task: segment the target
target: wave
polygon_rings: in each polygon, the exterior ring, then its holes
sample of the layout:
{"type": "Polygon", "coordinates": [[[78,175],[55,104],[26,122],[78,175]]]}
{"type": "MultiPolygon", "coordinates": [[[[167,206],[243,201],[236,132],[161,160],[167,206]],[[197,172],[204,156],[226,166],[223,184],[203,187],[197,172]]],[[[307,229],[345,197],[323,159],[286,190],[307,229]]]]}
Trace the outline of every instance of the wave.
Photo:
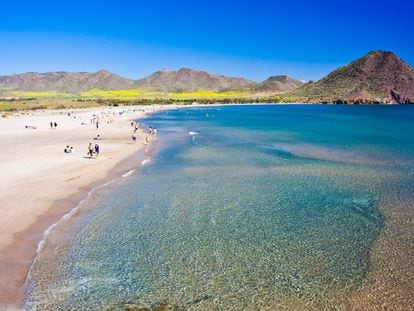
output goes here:
{"type": "MultiPolygon", "coordinates": [[[[91,189],[88,193],[85,198],[84,198],[72,209],[67,213],[62,216],[58,221],[54,223],[50,226],[43,232],[43,236],[41,240],[38,244],[33,260],[30,266],[23,285],[27,286],[28,281],[31,277],[31,273],[33,268],[40,253],[44,248],[46,244],[48,238],[55,228],[62,224],[64,222],[68,221],[72,216],[76,214],[87,200],[91,197],[94,192],[111,184],[121,179],[118,177],[115,178],[91,189]]],[[[122,177],[120,178],[125,178],[132,175],[137,169],[132,169],[120,176],[122,177]]],[[[144,166],[150,162],[151,158],[147,157],[141,162],[141,166],[144,166]]]]}
{"type": "Polygon", "coordinates": [[[135,169],[131,169],[131,170],[121,176],[125,178],[131,175],[135,172],[135,169]]]}
{"type": "Polygon", "coordinates": [[[28,281],[31,277],[32,269],[37,260],[38,256],[43,249],[49,236],[55,228],[64,222],[69,220],[73,215],[77,213],[82,206],[84,202],[88,200],[95,191],[111,184],[118,180],[118,177],[103,184],[93,188],[89,191],[86,197],[79,202],[77,206],[64,215],[56,222],[49,227],[43,232],[43,236],[42,240],[38,244],[38,246],[36,250],[34,258],[31,264],[24,283],[26,287],[28,281]]]}
{"type": "Polygon", "coordinates": [[[196,141],[196,137],[198,134],[198,132],[190,131],[187,133],[192,136],[192,141],[194,144],[195,145],[200,147],[204,147],[205,146],[201,144],[196,141]]]}
{"type": "Polygon", "coordinates": [[[151,158],[149,157],[147,158],[146,158],[141,162],[141,166],[144,166],[148,164],[151,160],[151,158]]]}

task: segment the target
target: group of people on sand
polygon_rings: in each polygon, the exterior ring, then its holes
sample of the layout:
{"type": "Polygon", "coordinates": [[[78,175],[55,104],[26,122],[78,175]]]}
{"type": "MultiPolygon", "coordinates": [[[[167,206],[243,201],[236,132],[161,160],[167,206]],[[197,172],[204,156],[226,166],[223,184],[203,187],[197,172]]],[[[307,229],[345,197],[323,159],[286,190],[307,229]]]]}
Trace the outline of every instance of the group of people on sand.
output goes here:
{"type": "Polygon", "coordinates": [[[131,137],[134,143],[136,143],[137,138],[135,134],[139,128],[140,125],[139,122],[137,122],[131,121],[131,127],[133,127],[133,133],[131,137]]]}
{"type": "MultiPolygon", "coordinates": [[[[150,126],[145,130],[146,136],[146,140],[147,144],[150,140],[151,135],[152,136],[156,136],[157,134],[157,128],[150,126]]],[[[130,125],[134,128],[133,133],[131,137],[134,143],[136,143],[137,138],[135,133],[136,133],[140,126],[141,125],[137,122],[132,121],[130,125]]]]}
{"type": "Polygon", "coordinates": [[[157,134],[157,129],[155,127],[149,126],[146,132],[146,142],[148,143],[150,141],[150,137],[152,136],[156,136],[157,134]]]}
{"type": "Polygon", "coordinates": [[[64,153],[75,153],[75,150],[73,146],[70,146],[68,144],[64,150],[64,153]]]}
{"type": "MultiPolygon", "coordinates": [[[[115,112],[106,113],[106,115],[102,111],[101,115],[94,114],[90,120],[90,124],[95,126],[98,131],[102,121],[105,122],[106,117],[108,120],[107,124],[111,124],[114,120],[113,117],[116,116],[115,112]]],[[[98,143],[94,143],[90,142],[87,149],[87,158],[91,159],[98,158],[100,153],[100,147],[98,143]]],[[[150,126],[145,130],[146,136],[146,140],[147,144],[150,140],[150,137],[157,135],[157,128],[150,126]]],[[[135,121],[131,121],[131,127],[133,127],[132,139],[135,144],[137,138],[136,133],[140,127],[140,123],[135,121]]],[[[64,153],[75,153],[74,147],[67,145],[64,149],[64,153]]],[[[92,140],[102,140],[101,134],[97,134],[92,140]]],[[[50,127],[54,128],[58,127],[56,122],[50,122],[50,127]]],[[[68,117],[76,117],[73,112],[67,112],[68,117]]],[[[82,125],[86,125],[84,122],[82,125]]]]}
{"type": "Polygon", "coordinates": [[[92,143],[89,143],[87,154],[88,155],[90,159],[94,158],[94,154],[96,159],[99,155],[100,151],[100,146],[97,144],[96,143],[93,147],[92,143]]]}
{"type": "Polygon", "coordinates": [[[137,122],[131,121],[131,126],[135,129],[133,130],[135,134],[139,128],[140,125],[139,122],[137,122]]]}

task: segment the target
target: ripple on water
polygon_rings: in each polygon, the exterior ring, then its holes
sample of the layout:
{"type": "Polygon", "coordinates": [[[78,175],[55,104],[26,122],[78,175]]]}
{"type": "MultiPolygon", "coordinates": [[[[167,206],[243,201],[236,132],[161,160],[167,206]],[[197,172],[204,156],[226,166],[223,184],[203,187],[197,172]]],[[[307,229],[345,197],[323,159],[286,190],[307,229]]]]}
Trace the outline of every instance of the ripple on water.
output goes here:
{"type": "MultiPolygon", "coordinates": [[[[272,134],[258,135],[252,127],[250,143],[245,129],[242,139],[229,138],[223,125],[206,119],[201,108],[199,120],[193,113],[189,127],[198,131],[196,146],[186,128],[181,131],[187,135],[171,134],[157,156],[136,174],[131,175],[126,183],[104,195],[71,226],[66,238],[50,241],[40,255],[33,269],[27,301],[27,308],[51,309],[58,308],[69,309],[73,306],[96,309],[135,306],[150,308],[165,306],[180,309],[255,309],[259,308],[302,309],[331,309],[335,306],[349,307],[346,297],[360,288],[369,269],[370,251],[383,225],[383,218],[377,208],[377,201],[383,199],[395,176],[401,174],[389,166],[365,165],[360,162],[344,162],[298,156],[284,149],[263,153],[263,146],[269,146],[268,139],[272,134]]],[[[173,119],[171,111],[165,121],[159,115],[157,128],[172,126],[177,133],[176,118],[182,123],[180,111],[173,119]]],[[[215,120],[220,120],[221,111],[217,111],[215,120]]],[[[329,154],[329,148],[325,146],[324,152],[329,154]]],[[[229,132],[235,135],[231,126],[229,132]]]]}

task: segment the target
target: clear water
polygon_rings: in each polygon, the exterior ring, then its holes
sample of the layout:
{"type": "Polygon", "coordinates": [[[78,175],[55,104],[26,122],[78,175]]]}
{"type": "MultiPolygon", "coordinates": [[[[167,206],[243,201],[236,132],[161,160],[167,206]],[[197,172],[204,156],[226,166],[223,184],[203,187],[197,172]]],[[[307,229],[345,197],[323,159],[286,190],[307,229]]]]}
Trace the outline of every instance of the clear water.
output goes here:
{"type": "Polygon", "coordinates": [[[379,206],[391,200],[397,206],[399,197],[412,196],[414,182],[414,106],[368,106],[270,105],[266,106],[233,106],[181,109],[160,113],[144,121],[158,128],[159,146],[151,162],[126,179],[118,186],[95,199],[59,238],[50,239],[34,264],[27,288],[26,308],[35,310],[104,309],[124,309],[133,306],[152,309],[163,308],[182,310],[332,309],[336,306],[347,306],[347,296],[359,289],[369,269],[371,251],[385,221],[379,206]]]}

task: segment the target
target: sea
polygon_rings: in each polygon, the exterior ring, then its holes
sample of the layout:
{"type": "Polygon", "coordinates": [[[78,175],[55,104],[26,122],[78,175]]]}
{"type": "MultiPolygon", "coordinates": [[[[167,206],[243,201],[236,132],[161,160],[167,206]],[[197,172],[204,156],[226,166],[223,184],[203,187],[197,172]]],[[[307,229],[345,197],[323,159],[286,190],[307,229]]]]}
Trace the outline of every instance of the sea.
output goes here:
{"type": "Polygon", "coordinates": [[[26,281],[24,307],[28,310],[331,310],[352,308],[352,297],[356,292],[363,293],[366,279],[372,272],[375,245],[388,221],[383,206],[390,210],[397,209],[400,201],[414,201],[414,106],[302,105],[257,105],[190,106],[156,113],[140,121],[146,126],[157,127],[157,136],[151,140],[146,162],[110,185],[100,188],[79,206],[72,217],[68,217],[49,233],[33,263],[26,281]]]}

